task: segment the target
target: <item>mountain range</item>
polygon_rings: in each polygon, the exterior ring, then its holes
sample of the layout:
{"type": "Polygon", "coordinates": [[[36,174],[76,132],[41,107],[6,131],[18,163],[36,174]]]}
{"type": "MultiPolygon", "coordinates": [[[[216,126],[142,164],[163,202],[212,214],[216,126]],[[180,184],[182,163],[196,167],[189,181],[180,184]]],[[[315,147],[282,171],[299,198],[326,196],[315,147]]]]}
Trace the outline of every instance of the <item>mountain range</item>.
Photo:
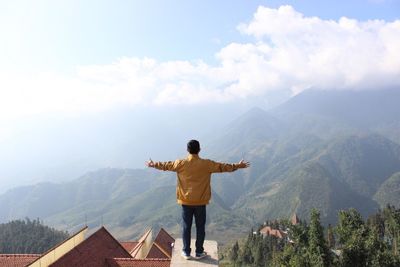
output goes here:
{"type": "MultiPolygon", "coordinates": [[[[266,111],[260,108],[254,108],[214,132],[208,140],[202,140],[202,156],[220,161],[238,162],[242,157],[251,162],[251,168],[227,174],[215,174],[212,180],[213,198],[208,210],[208,236],[222,242],[238,237],[247,231],[249,225],[256,225],[266,220],[288,217],[295,212],[302,219],[307,219],[312,208],[319,208],[323,223],[335,223],[338,210],[354,207],[365,217],[389,203],[398,207],[400,200],[400,104],[400,89],[395,89],[363,91],[331,91],[310,90],[293,97],[288,101],[273,109],[266,111]]],[[[41,218],[44,222],[60,229],[73,231],[85,224],[92,226],[105,224],[120,238],[133,238],[140,234],[146,226],[163,227],[173,234],[179,234],[180,211],[175,199],[175,177],[173,173],[161,172],[151,169],[125,169],[105,168],[90,172],[74,180],[62,183],[45,183],[13,188],[0,196],[0,222],[24,217],[41,218]]]]}

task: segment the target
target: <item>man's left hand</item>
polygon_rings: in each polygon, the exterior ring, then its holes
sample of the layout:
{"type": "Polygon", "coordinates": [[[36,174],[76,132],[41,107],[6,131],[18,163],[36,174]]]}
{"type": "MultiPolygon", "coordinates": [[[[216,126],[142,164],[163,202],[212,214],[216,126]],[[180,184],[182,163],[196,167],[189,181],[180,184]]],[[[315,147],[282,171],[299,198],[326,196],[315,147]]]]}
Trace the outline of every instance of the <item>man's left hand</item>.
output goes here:
{"type": "Polygon", "coordinates": [[[247,162],[242,159],[238,164],[239,166],[239,168],[248,168],[250,166],[250,162],[247,162]]]}

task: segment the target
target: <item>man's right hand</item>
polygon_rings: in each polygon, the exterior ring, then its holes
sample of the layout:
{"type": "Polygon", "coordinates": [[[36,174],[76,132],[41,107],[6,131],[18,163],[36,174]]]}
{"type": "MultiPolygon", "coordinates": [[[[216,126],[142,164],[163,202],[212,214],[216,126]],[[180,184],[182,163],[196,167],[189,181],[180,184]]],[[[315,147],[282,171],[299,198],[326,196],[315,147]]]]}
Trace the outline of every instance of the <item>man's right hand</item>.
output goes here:
{"type": "Polygon", "coordinates": [[[150,157],[149,161],[146,161],[145,163],[147,167],[154,167],[155,165],[151,158],[150,157]]]}
{"type": "Polygon", "coordinates": [[[242,159],[238,164],[238,167],[241,168],[248,168],[250,166],[250,162],[247,162],[242,159]]]}

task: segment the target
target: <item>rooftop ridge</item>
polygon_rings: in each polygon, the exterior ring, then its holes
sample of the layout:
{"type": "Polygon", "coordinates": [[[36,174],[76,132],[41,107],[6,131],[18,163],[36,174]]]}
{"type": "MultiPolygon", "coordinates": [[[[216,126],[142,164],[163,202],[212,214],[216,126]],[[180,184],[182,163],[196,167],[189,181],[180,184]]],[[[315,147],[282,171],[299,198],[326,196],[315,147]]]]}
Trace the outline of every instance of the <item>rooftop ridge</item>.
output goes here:
{"type": "Polygon", "coordinates": [[[93,235],[99,231],[103,229],[109,236],[111,236],[112,239],[115,240],[116,243],[125,251],[126,251],[129,256],[129,257],[133,257],[132,256],[128,250],[126,249],[125,248],[110,232],[103,226],[101,226],[101,228],[94,233],[93,234],[93,235]]]}
{"type": "Polygon", "coordinates": [[[43,254],[0,254],[0,257],[39,257],[43,254]]]}
{"type": "Polygon", "coordinates": [[[134,252],[132,251],[135,251],[136,247],[140,244],[139,243],[138,241],[120,241],[121,245],[126,248],[126,249],[130,254],[134,252]],[[133,245],[131,249],[128,249],[128,245],[133,245]]]}
{"type": "Polygon", "coordinates": [[[166,234],[172,239],[175,240],[175,238],[174,238],[162,227],[161,226],[159,233],[162,231],[166,234]]]}
{"type": "Polygon", "coordinates": [[[160,246],[157,242],[153,242],[154,245],[159,249],[169,258],[171,258],[172,254],[171,256],[171,253],[169,253],[163,249],[161,245],[160,246]]]}
{"type": "Polygon", "coordinates": [[[135,247],[130,254],[132,258],[137,258],[139,253],[144,245],[146,240],[148,236],[152,234],[152,230],[151,228],[147,228],[147,230],[145,232],[138,241],[138,243],[135,247]]]}
{"type": "Polygon", "coordinates": [[[33,263],[35,263],[39,261],[49,253],[54,250],[60,247],[72,239],[73,239],[81,233],[82,233],[88,229],[88,228],[87,224],[86,226],[82,228],[82,229],[78,231],[74,234],[60,243],[59,243],[52,247],[48,250],[42,254],[35,260],[28,266],[35,264],[33,263]]]}
{"type": "Polygon", "coordinates": [[[113,258],[114,260],[123,261],[169,261],[172,259],[164,258],[145,258],[141,259],[131,258],[113,258]]]}

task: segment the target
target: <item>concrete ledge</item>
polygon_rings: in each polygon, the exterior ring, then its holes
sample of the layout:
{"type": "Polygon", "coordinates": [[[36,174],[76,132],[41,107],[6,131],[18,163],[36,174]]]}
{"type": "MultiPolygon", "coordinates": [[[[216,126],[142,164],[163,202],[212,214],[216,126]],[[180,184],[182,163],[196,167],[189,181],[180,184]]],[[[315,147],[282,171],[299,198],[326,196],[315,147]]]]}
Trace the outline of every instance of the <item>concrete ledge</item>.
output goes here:
{"type": "MultiPolygon", "coordinates": [[[[201,267],[218,266],[218,249],[217,242],[212,240],[205,240],[204,245],[205,252],[207,252],[208,256],[200,260],[186,260],[181,257],[181,254],[183,246],[182,239],[176,239],[172,252],[171,267],[183,267],[181,266],[189,267],[187,266],[194,267],[201,267]]],[[[195,239],[191,239],[192,256],[194,256],[195,243],[195,239]]]]}

